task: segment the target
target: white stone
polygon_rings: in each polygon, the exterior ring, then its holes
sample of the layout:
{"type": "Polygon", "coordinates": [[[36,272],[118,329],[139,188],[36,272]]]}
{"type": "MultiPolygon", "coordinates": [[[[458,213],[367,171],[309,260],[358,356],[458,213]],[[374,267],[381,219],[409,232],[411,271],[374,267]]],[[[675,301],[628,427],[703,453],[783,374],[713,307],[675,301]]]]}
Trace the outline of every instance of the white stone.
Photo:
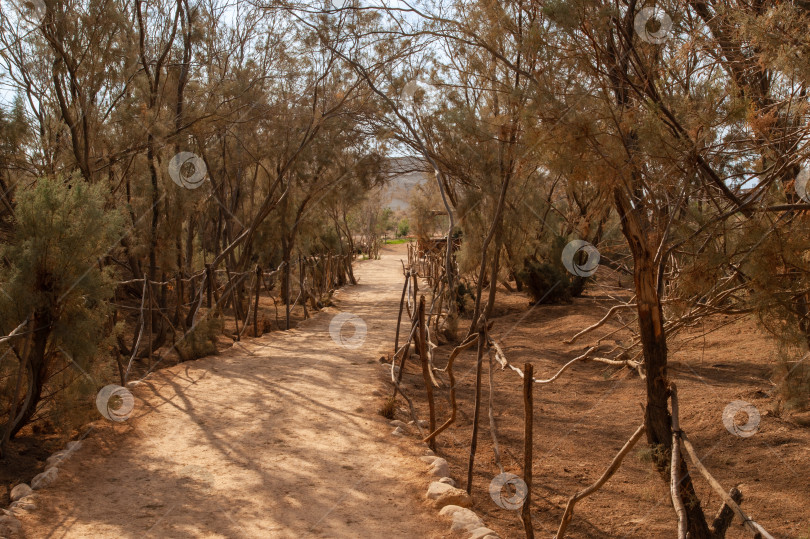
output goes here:
{"type": "Polygon", "coordinates": [[[24,497],[32,493],[33,491],[29,485],[24,483],[16,485],[11,491],[10,494],[10,498],[12,502],[19,500],[24,497]]]}
{"type": "Polygon", "coordinates": [[[403,421],[399,420],[393,420],[389,422],[389,425],[396,427],[399,427],[405,430],[407,430],[407,426],[403,421]]]}
{"type": "Polygon", "coordinates": [[[15,515],[16,515],[37,509],[33,497],[30,496],[14,502],[9,506],[9,510],[15,515]]]}
{"type": "Polygon", "coordinates": [[[485,527],[480,527],[482,528],[477,528],[471,531],[471,535],[466,539],[497,539],[499,538],[498,534],[494,531],[490,529],[485,527]]]}
{"type": "Polygon", "coordinates": [[[454,487],[456,486],[456,483],[452,478],[448,477],[443,477],[438,480],[441,483],[445,483],[450,485],[454,487]]]}
{"type": "Polygon", "coordinates": [[[81,447],[82,443],[81,441],[77,440],[73,441],[69,441],[66,446],[66,449],[71,452],[77,451],[81,447]]]}
{"type": "Polygon", "coordinates": [[[434,455],[426,455],[419,458],[424,462],[429,465],[432,465],[434,461],[440,458],[434,455]]]}
{"type": "Polygon", "coordinates": [[[46,462],[45,471],[57,465],[64,460],[69,456],[69,451],[63,451],[59,451],[53,454],[47,459],[46,458],[46,462]]]}
{"type": "Polygon", "coordinates": [[[431,483],[427,492],[426,498],[432,501],[435,508],[439,509],[448,505],[454,505],[462,507],[469,507],[473,504],[470,496],[463,490],[454,487],[448,484],[436,481],[431,483]]]}
{"type": "Polygon", "coordinates": [[[441,458],[436,458],[430,466],[429,473],[436,477],[445,477],[450,475],[449,464],[445,459],[441,458]]]}
{"type": "Polygon", "coordinates": [[[396,427],[391,433],[392,435],[397,436],[404,436],[408,433],[405,430],[400,427],[396,427]]]}
{"type": "Polygon", "coordinates": [[[31,484],[31,489],[37,490],[46,487],[51,484],[57,479],[58,473],[58,468],[52,466],[51,468],[39,474],[32,479],[31,484]]]}
{"type": "Polygon", "coordinates": [[[471,532],[476,529],[484,527],[483,521],[471,510],[459,506],[449,505],[441,509],[439,513],[442,516],[448,516],[452,518],[451,531],[464,531],[471,532]]]}

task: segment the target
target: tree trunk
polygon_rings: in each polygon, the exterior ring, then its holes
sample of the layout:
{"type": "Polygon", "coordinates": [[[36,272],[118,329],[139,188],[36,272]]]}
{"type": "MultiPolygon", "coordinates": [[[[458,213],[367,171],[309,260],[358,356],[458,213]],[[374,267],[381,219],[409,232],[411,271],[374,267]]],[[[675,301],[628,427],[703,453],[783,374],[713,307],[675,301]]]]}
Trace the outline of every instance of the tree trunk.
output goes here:
{"type": "MultiPolygon", "coordinates": [[[[672,435],[671,418],[668,408],[669,386],[667,375],[667,347],[662,306],[656,284],[657,273],[654,258],[655,253],[650,244],[649,231],[644,225],[644,216],[639,214],[639,210],[632,206],[621,188],[616,188],[613,193],[622,225],[622,229],[632,252],[634,261],[634,275],[640,331],[646,371],[647,404],[645,410],[646,439],[653,450],[653,460],[658,471],[666,483],[670,482],[670,458],[672,446],[672,435]]],[[[681,458],[678,476],[683,478],[679,487],[680,495],[686,507],[690,539],[711,539],[712,536],[693,486],[685,461],[681,458]]]]}
{"type": "Polygon", "coordinates": [[[29,364],[29,385],[26,399],[20,409],[20,413],[11,426],[9,439],[13,439],[22,427],[28,423],[35,412],[42,395],[42,391],[47,375],[47,369],[46,350],[49,337],[52,330],[53,319],[50,312],[46,310],[40,310],[34,313],[33,322],[33,331],[31,351],[28,358],[29,364]]]}

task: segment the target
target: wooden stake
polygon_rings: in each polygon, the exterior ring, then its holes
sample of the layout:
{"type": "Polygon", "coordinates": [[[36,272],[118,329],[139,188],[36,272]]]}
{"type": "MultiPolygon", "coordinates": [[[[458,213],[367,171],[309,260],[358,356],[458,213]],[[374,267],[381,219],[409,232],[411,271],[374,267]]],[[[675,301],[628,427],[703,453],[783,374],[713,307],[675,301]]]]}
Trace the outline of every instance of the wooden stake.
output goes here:
{"type": "Polygon", "coordinates": [[[256,279],[255,296],[253,317],[254,333],[254,337],[259,337],[257,318],[258,310],[259,306],[260,286],[262,278],[262,269],[258,264],[256,267],[256,279]]]}
{"type": "Polygon", "coordinates": [[[473,476],[474,460],[477,447],[478,423],[480,412],[481,377],[483,352],[486,340],[485,337],[486,324],[483,318],[479,322],[478,345],[477,353],[476,370],[475,399],[474,406],[473,427],[470,448],[467,476],[467,493],[471,494],[473,476]]]}
{"type": "Polygon", "coordinates": [[[499,467],[500,473],[504,473],[504,468],[501,462],[496,423],[494,413],[494,402],[493,364],[494,362],[491,352],[488,356],[489,362],[488,374],[489,380],[489,392],[488,413],[490,426],[490,430],[493,443],[493,451],[496,465],[499,467]]]}
{"type": "Polygon", "coordinates": [[[226,273],[228,280],[228,285],[230,289],[231,302],[233,307],[235,322],[236,337],[235,340],[240,341],[239,321],[240,315],[238,304],[235,292],[235,286],[233,281],[229,269],[226,263],[226,273]]]}
{"type": "Polygon", "coordinates": [[[206,269],[207,293],[207,308],[210,310],[212,307],[213,282],[213,274],[210,263],[205,265],[206,269]]]}
{"type": "Polygon", "coordinates": [[[148,319],[149,323],[148,330],[148,367],[151,371],[153,356],[152,352],[153,336],[153,322],[152,299],[152,285],[151,281],[147,281],[148,304],[148,319]]]}
{"type": "MultiPolygon", "coordinates": [[[[418,320],[419,326],[419,351],[429,408],[429,423],[430,431],[432,432],[436,429],[435,408],[433,390],[427,357],[426,327],[425,320],[425,297],[422,295],[419,302],[418,320]]],[[[436,447],[434,438],[429,443],[430,448],[435,451],[436,447]]]]}
{"type": "Polygon", "coordinates": [[[410,279],[410,274],[406,273],[405,277],[405,281],[402,292],[398,315],[395,339],[394,354],[399,350],[399,345],[398,347],[400,332],[400,328],[403,310],[403,306],[407,289],[408,283],[410,279]]]}
{"type": "Polygon", "coordinates": [[[672,413],[672,440],[671,463],[671,478],[670,491],[675,511],[678,518],[678,539],[687,539],[687,516],[685,507],[679,491],[680,486],[679,469],[681,461],[680,446],[680,440],[679,413],[677,395],[677,389],[674,383],[670,385],[672,413]]]}
{"type": "MultiPolygon", "coordinates": [[[[303,296],[304,292],[304,279],[305,273],[304,260],[299,252],[298,263],[299,261],[299,286],[300,294],[303,296]]],[[[304,313],[304,319],[307,319],[309,317],[306,303],[306,298],[302,297],[302,305],[304,313]]]]}
{"type": "Polygon", "coordinates": [[[533,526],[530,512],[531,500],[532,479],[533,437],[533,365],[530,363],[526,363],[524,369],[524,415],[525,419],[524,424],[524,468],[523,479],[527,489],[521,512],[521,517],[523,522],[526,538],[530,539],[534,538],[533,526]]]}

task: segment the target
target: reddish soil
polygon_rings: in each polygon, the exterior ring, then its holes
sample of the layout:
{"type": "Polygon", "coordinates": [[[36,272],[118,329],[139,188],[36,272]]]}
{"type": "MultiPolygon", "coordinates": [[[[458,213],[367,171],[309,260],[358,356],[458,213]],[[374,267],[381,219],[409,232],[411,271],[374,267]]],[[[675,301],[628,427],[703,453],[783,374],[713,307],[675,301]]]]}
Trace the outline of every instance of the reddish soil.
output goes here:
{"type": "MultiPolygon", "coordinates": [[[[810,538],[810,432],[804,420],[780,412],[771,376],[777,363],[774,344],[751,320],[742,320],[723,327],[727,321],[722,316],[683,334],[670,348],[670,377],[679,385],[681,425],[712,474],[727,490],[737,485],[744,495],[742,508],[776,537],[810,538]],[[725,407],[735,399],[752,403],[761,414],[760,431],[743,439],[727,431],[721,418],[725,407]],[[719,330],[703,334],[714,326],[719,330]]],[[[642,422],[645,393],[644,381],[627,369],[591,362],[576,364],[552,384],[534,384],[534,454],[531,514],[538,537],[553,537],[570,496],[597,481],[621,447],[642,422]]],[[[582,353],[597,337],[621,327],[615,320],[569,346],[562,342],[600,319],[615,302],[616,290],[598,284],[570,304],[530,307],[526,295],[499,290],[492,334],[514,366],[533,363],[536,378],[549,378],[566,362],[582,353]]],[[[652,466],[649,449],[642,438],[604,488],[578,503],[566,537],[577,538],[652,537],[671,538],[676,536],[676,519],[667,486],[652,466]]],[[[472,491],[475,508],[489,526],[505,537],[523,537],[519,512],[502,509],[489,497],[488,486],[497,473],[487,409],[489,394],[486,354],[482,379],[482,405],[472,491]]],[[[522,476],[524,415],[521,378],[515,372],[495,366],[493,399],[501,456],[505,471],[522,476]]],[[[438,438],[438,454],[448,460],[461,489],[465,487],[474,408],[475,350],[472,346],[455,361],[460,415],[456,423],[438,438]]],[[[404,377],[406,390],[418,405],[420,419],[428,416],[420,367],[411,363],[404,377]]],[[[711,520],[720,507],[720,498],[694,470],[694,481],[703,507],[711,520]]],[[[438,424],[449,417],[450,408],[447,388],[437,390],[438,424]]],[[[437,349],[436,367],[444,367],[452,346],[444,345],[437,349]]],[[[750,537],[735,518],[727,538],[750,537]]],[[[607,345],[630,336],[620,331],[605,341],[607,345]]],[[[398,418],[408,419],[407,406],[401,401],[398,418]]],[[[600,281],[616,283],[615,276],[600,281]]],[[[459,326],[466,332],[468,321],[459,326]]]]}

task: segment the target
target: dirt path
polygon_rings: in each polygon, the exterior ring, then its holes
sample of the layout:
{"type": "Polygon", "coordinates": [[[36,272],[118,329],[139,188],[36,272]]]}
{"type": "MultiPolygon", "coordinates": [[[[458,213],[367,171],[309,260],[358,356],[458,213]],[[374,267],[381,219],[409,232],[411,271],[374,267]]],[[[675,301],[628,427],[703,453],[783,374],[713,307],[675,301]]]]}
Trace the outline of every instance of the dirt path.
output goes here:
{"type": "Polygon", "coordinates": [[[371,393],[380,386],[381,369],[376,359],[392,344],[401,279],[399,251],[387,250],[380,261],[359,263],[355,272],[361,284],[336,293],[337,308],[328,309],[289,332],[278,332],[237,344],[229,352],[163,370],[135,389],[136,407],[134,416],[120,426],[105,422],[90,435],[76,455],[59,467],[59,480],[38,494],[36,510],[22,518],[26,537],[363,537],[442,537],[447,526],[421,502],[428,480],[412,441],[401,441],[389,435],[391,428],[376,412],[381,400],[371,393]],[[364,319],[368,327],[364,346],[356,350],[338,347],[330,337],[329,323],[338,311],[354,313],[364,319]]]}

